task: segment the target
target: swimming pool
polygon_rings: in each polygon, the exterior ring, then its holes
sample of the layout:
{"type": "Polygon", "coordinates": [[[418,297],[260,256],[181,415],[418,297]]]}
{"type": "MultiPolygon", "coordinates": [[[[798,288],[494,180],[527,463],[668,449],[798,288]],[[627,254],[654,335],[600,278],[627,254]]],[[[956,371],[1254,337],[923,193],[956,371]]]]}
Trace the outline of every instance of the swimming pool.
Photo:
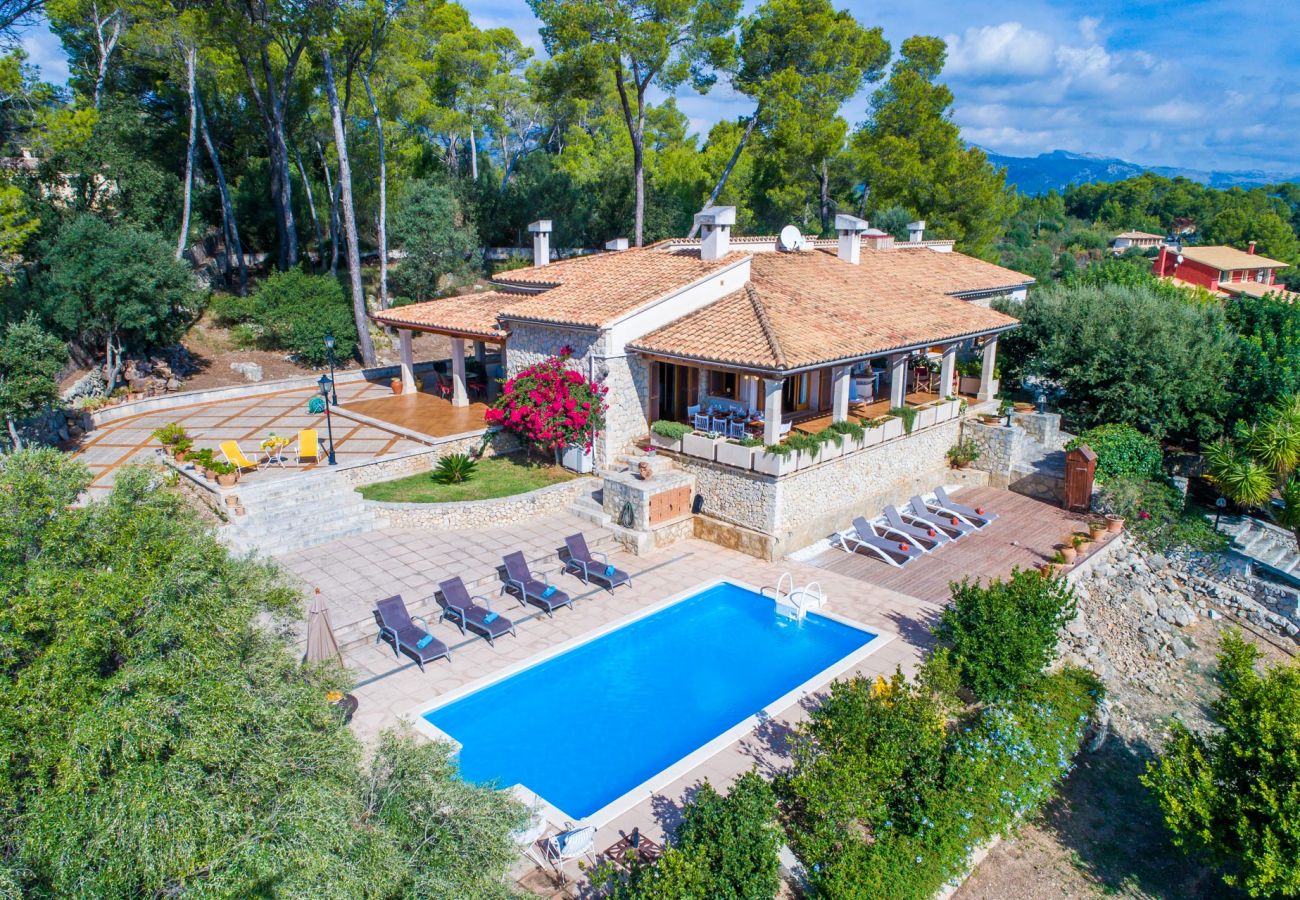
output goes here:
{"type": "Polygon", "coordinates": [[[661,605],[596,637],[578,642],[420,714],[433,729],[459,743],[461,774],[470,781],[522,786],[566,818],[601,823],[668,783],[752,728],[761,712],[774,712],[867,655],[883,638],[845,620],[812,612],[799,623],[777,613],[771,597],[723,580],[661,605]]]}

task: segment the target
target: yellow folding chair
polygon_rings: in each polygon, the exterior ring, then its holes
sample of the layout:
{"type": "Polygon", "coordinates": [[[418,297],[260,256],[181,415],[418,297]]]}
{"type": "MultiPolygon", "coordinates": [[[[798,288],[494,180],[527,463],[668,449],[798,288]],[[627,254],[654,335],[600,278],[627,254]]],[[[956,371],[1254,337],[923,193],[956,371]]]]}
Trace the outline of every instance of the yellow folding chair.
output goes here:
{"type": "Polygon", "coordinates": [[[298,432],[298,448],[297,455],[299,464],[308,459],[315,461],[319,459],[319,448],[318,435],[316,429],[305,429],[298,432]]]}
{"type": "Polygon", "coordinates": [[[254,470],[258,468],[257,463],[246,457],[235,440],[228,440],[220,443],[219,448],[229,463],[241,471],[246,470],[254,470]]]}

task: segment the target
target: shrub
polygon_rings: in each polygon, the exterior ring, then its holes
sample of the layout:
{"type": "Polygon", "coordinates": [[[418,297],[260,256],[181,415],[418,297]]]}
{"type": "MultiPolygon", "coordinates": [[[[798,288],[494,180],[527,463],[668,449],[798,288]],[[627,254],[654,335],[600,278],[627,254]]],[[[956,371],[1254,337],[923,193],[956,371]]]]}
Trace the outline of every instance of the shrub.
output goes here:
{"type": "Polygon", "coordinates": [[[579,370],[569,367],[571,352],[566,346],[560,354],[528,367],[504,383],[501,397],[484,413],[487,423],[515,433],[538,449],[554,450],[557,454],[564,446],[577,445],[590,450],[594,436],[604,428],[607,388],[588,380],[579,370]]]}
{"type": "Polygon", "coordinates": [[[332,333],[336,340],[336,354],[338,359],[349,359],[355,351],[357,335],[353,311],[338,280],[328,275],[310,275],[299,268],[273,274],[258,287],[251,300],[256,312],[256,323],[262,330],[260,342],[277,349],[289,350],[309,365],[324,365],[329,359],[323,341],[326,333],[332,333]]]}
{"type": "Polygon", "coordinates": [[[805,452],[814,458],[818,456],[821,450],[822,442],[812,435],[798,431],[792,431],[784,442],[790,449],[805,452]]]}
{"type": "Polygon", "coordinates": [[[828,427],[816,433],[813,437],[821,444],[833,443],[837,447],[842,446],[843,440],[843,433],[836,429],[828,427]]]}
{"type": "Polygon", "coordinates": [[[894,416],[902,421],[905,433],[911,434],[918,411],[915,407],[902,406],[891,408],[888,412],[889,416],[894,416]]]}
{"type": "Polygon", "coordinates": [[[947,450],[945,455],[952,466],[959,468],[969,465],[980,457],[981,452],[977,444],[972,439],[965,439],[947,450]]]}
{"type": "Polygon", "coordinates": [[[831,429],[841,434],[847,435],[851,437],[856,441],[860,441],[864,438],[866,429],[860,422],[850,421],[843,421],[841,422],[833,422],[830,426],[831,429]]]}
{"type": "Polygon", "coordinates": [[[1096,504],[1099,511],[1124,517],[1129,531],[1148,548],[1160,552],[1176,549],[1211,551],[1222,550],[1229,541],[1214,530],[1212,522],[1196,510],[1187,510],[1182,492],[1165,481],[1130,478],[1115,478],[1100,489],[1096,504]]]}
{"type": "Polygon", "coordinates": [[[251,296],[244,297],[226,294],[212,297],[208,305],[208,310],[219,324],[226,325],[234,325],[251,322],[257,317],[257,304],[251,296]]]}
{"type": "Polygon", "coordinates": [[[1064,448],[1068,451],[1086,444],[1097,456],[1096,478],[1100,484],[1114,478],[1131,478],[1154,479],[1160,475],[1163,455],[1160,443],[1155,439],[1140,432],[1129,424],[1111,423],[1089,429],[1070,441],[1064,448]]]}
{"type": "Polygon", "coordinates": [[[1054,657],[1059,629],[1075,615],[1073,591],[1062,579],[1045,578],[1035,571],[1015,568],[1007,580],[995,580],[982,587],[978,580],[966,579],[951,585],[952,602],[942,613],[934,634],[951,648],[963,683],[981,700],[1005,699],[1036,679],[1054,657]]]}
{"type": "Polygon", "coordinates": [[[657,420],[651,424],[651,430],[656,434],[670,440],[679,440],[694,430],[690,425],[670,420],[657,420]]]}
{"type": "Polygon", "coordinates": [[[1176,720],[1171,724],[1172,738],[1159,758],[1151,762],[1141,780],[1155,795],[1175,845],[1202,856],[1227,870],[1223,880],[1255,896],[1295,896],[1300,893],[1300,757],[1295,751],[1300,728],[1300,668],[1293,662],[1271,666],[1262,674],[1255,670],[1259,651],[1235,632],[1227,633],[1222,643],[1217,674],[1221,693],[1211,706],[1217,729],[1198,735],[1176,720]]]}
{"type": "Polygon", "coordinates": [[[477,465],[476,461],[467,454],[460,453],[446,455],[440,458],[434,468],[432,475],[433,480],[442,484],[456,484],[469,481],[473,477],[477,465]]]}
{"type": "Polygon", "coordinates": [[[155,430],[151,435],[166,447],[174,447],[187,436],[184,427],[175,422],[171,422],[166,424],[155,430]]]}

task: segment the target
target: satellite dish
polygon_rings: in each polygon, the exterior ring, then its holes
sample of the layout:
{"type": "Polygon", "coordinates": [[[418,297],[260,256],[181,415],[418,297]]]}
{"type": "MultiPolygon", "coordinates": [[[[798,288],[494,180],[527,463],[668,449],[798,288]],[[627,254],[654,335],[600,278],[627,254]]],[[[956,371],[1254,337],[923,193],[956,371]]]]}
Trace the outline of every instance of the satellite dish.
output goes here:
{"type": "Polygon", "coordinates": [[[784,227],[780,232],[778,239],[778,245],[780,249],[788,251],[796,251],[801,249],[803,245],[803,236],[798,227],[792,224],[784,227]]]}

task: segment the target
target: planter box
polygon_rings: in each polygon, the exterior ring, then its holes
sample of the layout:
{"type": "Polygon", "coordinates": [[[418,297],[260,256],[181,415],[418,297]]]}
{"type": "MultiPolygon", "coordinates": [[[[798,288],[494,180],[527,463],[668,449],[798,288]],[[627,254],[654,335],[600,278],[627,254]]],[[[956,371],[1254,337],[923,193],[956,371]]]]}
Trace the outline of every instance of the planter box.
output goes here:
{"type": "Polygon", "coordinates": [[[948,418],[958,418],[961,414],[961,409],[962,401],[959,399],[953,399],[944,402],[945,407],[948,411],[948,418]]]}
{"type": "Polygon", "coordinates": [[[716,445],[722,440],[696,432],[684,436],[682,440],[682,451],[687,454],[713,461],[716,457],[716,445]]]}
{"type": "Polygon", "coordinates": [[[676,439],[668,438],[651,431],[650,434],[650,441],[653,446],[663,449],[681,452],[682,442],[680,438],[676,439]]]}
{"type": "Polygon", "coordinates": [[[883,425],[878,427],[867,427],[864,438],[864,446],[872,446],[880,443],[884,440],[885,432],[883,425]]]}
{"type": "Polygon", "coordinates": [[[797,455],[797,464],[796,469],[803,470],[811,467],[817,463],[818,458],[806,451],[800,450],[794,455],[797,455]]]}
{"type": "Polygon", "coordinates": [[[592,453],[579,445],[571,445],[564,448],[561,460],[563,467],[579,473],[591,473],[593,466],[592,453]]]}
{"type": "Polygon", "coordinates": [[[818,463],[840,458],[844,452],[844,447],[848,442],[846,438],[841,446],[837,446],[832,442],[823,443],[814,461],[818,463]]]}
{"type": "Polygon", "coordinates": [[[879,430],[883,431],[883,436],[882,440],[886,441],[901,437],[904,433],[904,428],[902,420],[894,417],[889,417],[882,425],[879,430]]]}
{"type": "Polygon", "coordinates": [[[753,466],[756,448],[743,446],[726,440],[716,446],[716,461],[725,464],[748,470],[753,466]]]}
{"type": "Polygon", "coordinates": [[[753,461],[754,470],[763,474],[779,476],[795,471],[798,466],[798,458],[800,454],[791,454],[784,456],[773,454],[766,451],[759,451],[754,454],[753,461]]]}
{"type": "Polygon", "coordinates": [[[960,376],[959,381],[959,392],[964,394],[975,395],[979,392],[981,378],[977,376],[960,376]]]}
{"type": "Polygon", "coordinates": [[[918,429],[930,427],[937,424],[937,420],[938,410],[937,406],[930,405],[919,409],[913,427],[913,432],[918,429]]]}

